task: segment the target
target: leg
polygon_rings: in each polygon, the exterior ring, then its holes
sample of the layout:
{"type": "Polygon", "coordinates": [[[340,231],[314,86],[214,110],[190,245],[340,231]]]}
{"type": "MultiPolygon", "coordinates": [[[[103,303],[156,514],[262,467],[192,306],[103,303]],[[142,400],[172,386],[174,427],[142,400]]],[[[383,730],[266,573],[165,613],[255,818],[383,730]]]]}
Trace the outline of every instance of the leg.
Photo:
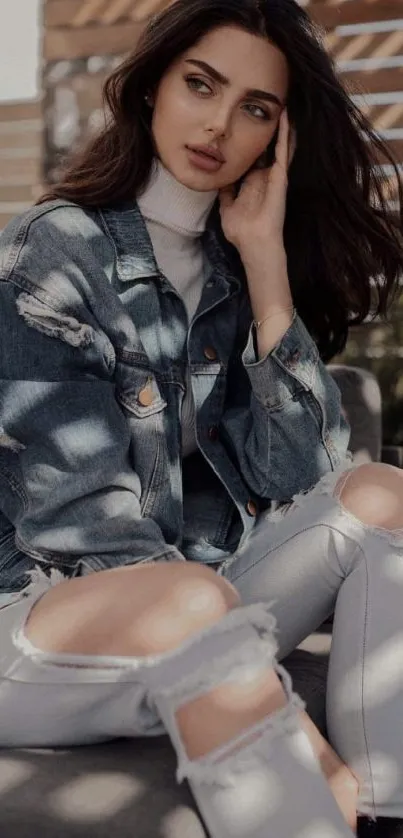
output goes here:
{"type": "Polygon", "coordinates": [[[311,746],[299,723],[298,705],[285,676],[284,687],[275,671],[273,621],[266,605],[243,609],[233,588],[206,568],[178,563],[108,571],[57,585],[37,602],[26,625],[27,640],[49,654],[83,656],[119,656],[126,655],[133,663],[174,744],[179,756],[178,779],[187,776],[195,797],[213,838],[263,838],[269,829],[279,838],[293,838],[304,833],[321,838],[327,828],[334,838],[351,835],[324,782],[311,746]],[[299,800],[296,810],[287,804],[291,794],[299,800]]]}
{"type": "Polygon", "coordinates": [[[283,518],[280,513],[261,521],[236,555],[223,566],[222,572],[238,589],[245,604],[263,598],[264,590],[278,621],[280,657],[292,650],[336,608],[328,687],[327,715],[330,738],[337,752],[361,778],[359,809],[362,814],[403,817],[403,735],[400,725],[403,701],[402,612],[403,560],[403,471],[380,464],[365,464],[342,476],[329,475],[309,494],[295,498],[295,503],[283,518]]]}

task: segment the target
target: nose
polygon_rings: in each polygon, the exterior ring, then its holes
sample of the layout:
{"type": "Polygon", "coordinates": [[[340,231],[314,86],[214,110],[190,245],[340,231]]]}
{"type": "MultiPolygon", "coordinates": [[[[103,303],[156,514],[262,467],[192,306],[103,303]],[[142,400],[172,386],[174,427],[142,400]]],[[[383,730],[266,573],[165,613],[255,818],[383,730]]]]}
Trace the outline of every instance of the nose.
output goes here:
{"type": "Polygon", "coordinates": [[[206,120],[206,131],[212,134],[217,138],[227,138],[230,132],[231,120],[231,109],[223,104],[210,112],[208,120],[206,120]]]}

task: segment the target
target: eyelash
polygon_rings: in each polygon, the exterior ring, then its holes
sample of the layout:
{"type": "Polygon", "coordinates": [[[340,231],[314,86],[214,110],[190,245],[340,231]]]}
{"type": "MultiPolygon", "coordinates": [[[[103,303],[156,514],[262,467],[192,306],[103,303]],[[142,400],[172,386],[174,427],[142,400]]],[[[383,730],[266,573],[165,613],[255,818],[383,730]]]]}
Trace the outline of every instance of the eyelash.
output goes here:
{"type": "MultiPolygon", "coordinates": [[[[208,85],[205,80],[192,76],[187,76],[185,80],[189,88],[199,96],[206,96],[206,94],[201,92],[199,88],[193,85],[203,85],[208,88],[209,92],[212,92],[211,88],[208,85]]],[[[251,116],[261,120],[262,121],[268,121],[272,119],[272,115],[259,105],[250,105],[250,107],[261,111],[262,116],[258,116],[252,113],[251,116]]]]}

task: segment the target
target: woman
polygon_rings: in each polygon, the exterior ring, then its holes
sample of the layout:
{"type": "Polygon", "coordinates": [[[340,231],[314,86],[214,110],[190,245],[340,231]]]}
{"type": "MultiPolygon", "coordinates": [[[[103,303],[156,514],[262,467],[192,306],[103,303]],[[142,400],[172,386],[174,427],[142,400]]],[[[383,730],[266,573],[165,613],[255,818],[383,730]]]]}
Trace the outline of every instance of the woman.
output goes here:
{"type": "Polygon", "coordinates": [[[349,324],[367,317],[375,291],[375,311],[384,313],[397,285],[402,263],[401,227],[388,213],[373,153],[382,146],[342,89],[307,14],[292,0],[179,0],[151,22],[135,52],[107,81],[108,122],[38,205],[8,225],[1,238],[0,579],[2,588],[1,631],[0,745],[13,747],[77,744],[121,736],[169,734],[179,756],[178,780],[186,776],[212,838],[350,835],[358,812],[358,835],[400,836],[403,811],[402,685],[396,673],[402,627],[403,477],[399,470],[371,463],[353,469],[347,455],[348,433],[337,389],[323,363],[344,346],[349,324]],[[279,661],[336,608],[327,712],[331,742],[351,774],[308,721],[279,661]],[[347,785],[359,781],[358,801],[347,785]]]}

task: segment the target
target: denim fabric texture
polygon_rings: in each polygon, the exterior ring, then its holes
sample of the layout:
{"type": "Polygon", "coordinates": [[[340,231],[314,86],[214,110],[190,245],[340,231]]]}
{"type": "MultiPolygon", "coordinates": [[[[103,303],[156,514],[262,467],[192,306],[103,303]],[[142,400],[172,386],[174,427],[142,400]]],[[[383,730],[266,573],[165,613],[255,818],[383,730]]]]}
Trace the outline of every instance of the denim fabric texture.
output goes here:
{"type": "Polygon", "coordinates": [[[199,307],[189,327],[182,298],[158,269],[147,230],[136,202],[112,209],[90,211],[64,201],[53,201],[34,207],[12,221],[0,235],[0,592],[20,591],[33,566],[54,567],[69,577],[136,562],[187,559],[216,564],[230,555],[253,528],[258,513],[314,486],[323,475],[339,467],[346,460],[349,431],[341,412],[339,390],[318,355],[317,348],[298,315],[278,345],[262,360],[257,357],[245,276],[239,259],[223,241],[214,206],[202,242],[209,270],[199,307]],[[181,409],[189,364],[196,411],[197,453],[183,463],[181,452],[181,409]]]}

